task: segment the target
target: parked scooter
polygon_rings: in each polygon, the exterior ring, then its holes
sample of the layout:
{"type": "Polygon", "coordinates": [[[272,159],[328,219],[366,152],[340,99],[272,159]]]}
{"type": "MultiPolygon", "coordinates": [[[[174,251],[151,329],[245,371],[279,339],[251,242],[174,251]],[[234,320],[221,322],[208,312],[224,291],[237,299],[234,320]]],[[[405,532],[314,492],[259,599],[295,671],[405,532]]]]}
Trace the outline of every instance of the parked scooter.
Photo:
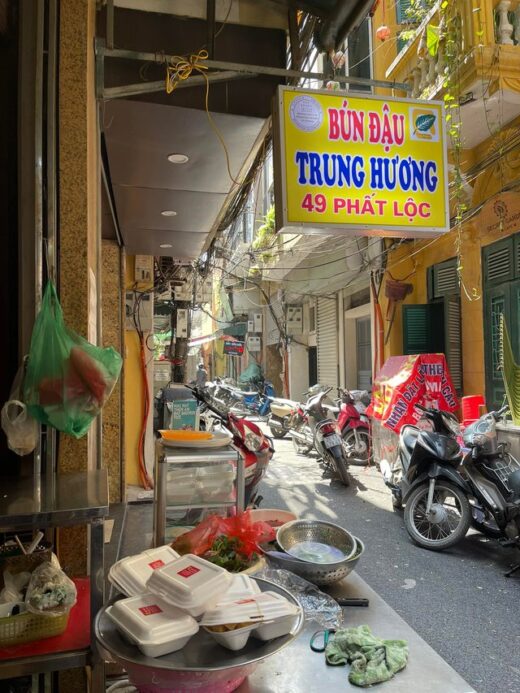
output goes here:
{"type": "Polygon", "coordinates": [[[345,486],[350,484],[348,469],[348,462],[336,420],[330,416],[325,406],[324,399],[333,388],[329,387],[310,396],[307,402],[299,407],[298,414],[301,419],[301,425],[290,430],[290,434],[297,453],[308,452],[313,446],[321,459],[336,472],[345,486]]]}
{"type": "MultiPolygon", "coordinates": [[[[388,470],[389,465],[382,470],[397,503],[406,502],[404,518],[408,534],[419,545],[429,549],[440,550],[453,545],[464,537],[470,525],[487,535],[499,539],[503,545],[520,547],[520,464],[497,441],[496,424],[508,407],[484,415],[477,421],[466,428],[463,434],[464,450],[459,446],[456,437],[460,431],[454,415],[429,409],[416,405],[434,425],[434,432],[422,431],[413,426],[404,426],[401,431],[399,459],[402,469],[400,482],[398,469],[388,470]]],[[[509,574],[520,568],[519,563],[509,574]]]]}
{"type": "Polygon", "coordinates": [[[271,382],[267,380],[259,383],[256,390],[244,391],[241,392],[242,397],[240,402],[234,408],[244,414],[262,417],[269,416],[271,400],[274,396],[274,388],[271,382]]]}
{"type": "Polygon", "coordinates": [[[274,449],[270,440],[255,423],[234,415],[224,406],[218,406],[206,396],[204,389],[190,388],[195,398],[209,410],[233,436],[233,444],[245,460],[245,507],[252,505],[257,506],[262,499],[258,494],[258,487],[267,470],[268,465],[274,453],[274,449]]]}
{"type": "Polygon", "coordinates": [[[354,391],[338,388],[338,406],[337,419],[348,458],[350,463],[363,466],[369,464],[372,459],[372,446],[370,420],[365,414],[366,407],[370,402],[370,397],[366,391],[354,391]]]}
{"type": "Polygon", "coordinates": [[[280,439],[284,438],[292,426],[298,410],[300,406],[298,402],[286,399],[274,397],[269,397],[270,405],[270,412],[268,420],[268,424],[271,432],[274,438],[280,439]]]}

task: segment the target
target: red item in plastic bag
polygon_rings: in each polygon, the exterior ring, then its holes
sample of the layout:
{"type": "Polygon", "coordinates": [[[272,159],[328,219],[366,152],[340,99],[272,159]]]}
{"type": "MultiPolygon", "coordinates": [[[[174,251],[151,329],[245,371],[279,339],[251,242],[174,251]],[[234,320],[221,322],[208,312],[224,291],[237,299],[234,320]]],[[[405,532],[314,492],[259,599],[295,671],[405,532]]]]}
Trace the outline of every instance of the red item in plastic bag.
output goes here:
{"type": "Polygon", "coordinates": [[[264,522],[252,522],[249,509],[243,513],[233,517],[225,518],[215,515],[209,517],[192,530],[178,537],[172,544],[172,548],[181,554],[192,553],[199,556],[208,552],[218,536],[224,535],[230,538],[237,537],[240,541],[242,554],[248,558],[259,551],[258,544],[274,540],[276,532],[272,526],[264,522]]]}

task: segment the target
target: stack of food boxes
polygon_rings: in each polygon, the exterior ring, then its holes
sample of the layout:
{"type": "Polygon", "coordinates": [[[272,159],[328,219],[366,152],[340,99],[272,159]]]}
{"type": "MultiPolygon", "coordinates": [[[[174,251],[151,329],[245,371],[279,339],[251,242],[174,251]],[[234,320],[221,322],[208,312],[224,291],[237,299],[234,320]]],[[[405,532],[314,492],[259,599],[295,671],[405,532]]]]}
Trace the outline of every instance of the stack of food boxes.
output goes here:
{"type": "Polygon", "coordinates": [[[261,591],[256,581],[245,574],[233,574],[195,555],[180,556],[167,545],[119,561],[110,570],[109,579],[116,588],[127,596],[108,607],[107,613],[122,635],[136,645],[146,656],[157,657],[182,649],[201,626],[221,645],[231,650],[240,650],[245,646],[250,636],[265,641],[289,634],[299,618],[301,609],[276,592],[261,591]]]}

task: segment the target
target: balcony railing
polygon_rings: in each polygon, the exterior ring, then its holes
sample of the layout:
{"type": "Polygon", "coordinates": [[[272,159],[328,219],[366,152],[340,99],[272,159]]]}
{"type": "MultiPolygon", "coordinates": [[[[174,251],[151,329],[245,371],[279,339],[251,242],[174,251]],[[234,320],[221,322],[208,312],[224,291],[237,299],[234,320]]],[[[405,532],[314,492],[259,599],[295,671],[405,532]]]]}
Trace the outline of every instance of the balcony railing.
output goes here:
{"type": "MultiPolygon", "coordinates": [[[[397,56],[386,72],[386,77],[399,82],[407,82],[412,85],[412,98],[434,98],[442,92],[447,70],[445,47],[439,2],[434,5],[397,56]],[[429,25],[439,31],[439,40],[436,53],[432,56],[427,47],[427,35],[429,25]]],[[[458,15],[460,26],[460,54],[463,58],[464,69],[467,71],[475,59],[477,51],[489,54],[490,47],[493,51],[496,46],[519,46],[520,54],[520,0],[464,0],[458,3],[460,8],[458,15]]]]}

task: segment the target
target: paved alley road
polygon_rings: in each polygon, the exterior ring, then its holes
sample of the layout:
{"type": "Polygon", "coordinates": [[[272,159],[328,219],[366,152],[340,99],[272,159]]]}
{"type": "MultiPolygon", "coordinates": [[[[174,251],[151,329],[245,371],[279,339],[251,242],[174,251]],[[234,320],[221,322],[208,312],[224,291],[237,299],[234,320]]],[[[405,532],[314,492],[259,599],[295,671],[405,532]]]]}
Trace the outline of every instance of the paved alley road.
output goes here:
{"type": "Polygon", "coordinates": [[[329,520],[345,527],[365,542],[366,551],[358,566],[358,573],[459,673],[480,693],[518,693],[520,686],[520,577],[504,578],[503,573],[513,561],[515,555],[476,533],[471,533],[457,546],[442,553],[429,552],[412,544],[405,530],[402,515],[393,512],[389,494],[376,468],[351,467],[353,484],[347,489],[331,478],[314,458],[295,455],[291,440],[275,441],[276,452],[261,490],[264,497],[262,507],[286,508],[302,517],[329,520]]]}

